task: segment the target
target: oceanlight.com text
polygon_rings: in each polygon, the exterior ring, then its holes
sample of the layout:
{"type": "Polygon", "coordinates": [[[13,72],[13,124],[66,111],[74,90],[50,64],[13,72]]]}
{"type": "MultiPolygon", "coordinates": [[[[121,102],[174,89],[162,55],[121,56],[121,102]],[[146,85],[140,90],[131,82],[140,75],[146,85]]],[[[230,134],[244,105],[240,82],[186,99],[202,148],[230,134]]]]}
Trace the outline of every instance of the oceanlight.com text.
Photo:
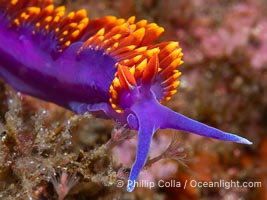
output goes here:
{"type": "MultiPolygon", "coordinates": [[[[193,180],[186,180],[183,182],[176,180],[161,180],[155,181],[143,180],[135,181],[134,184],[136,188],[148,188],[150,189],[158,187],[160,188],[164,187],[175,188],[181,188],[186,189],[187,187],[198,188],[224,188],[228,190],[228,189],[233,188],[252,188],[261,187],[262,183],[260,182],[249,181],[243,182],[231,180],[205,181],[200,181],[192,179],[193,180]]],[[[126,183],[122,180],[117,180],[117,187],[123,187],[126,183]]],[[[127,183],[131,183],[129,180],[127,183]]]]}

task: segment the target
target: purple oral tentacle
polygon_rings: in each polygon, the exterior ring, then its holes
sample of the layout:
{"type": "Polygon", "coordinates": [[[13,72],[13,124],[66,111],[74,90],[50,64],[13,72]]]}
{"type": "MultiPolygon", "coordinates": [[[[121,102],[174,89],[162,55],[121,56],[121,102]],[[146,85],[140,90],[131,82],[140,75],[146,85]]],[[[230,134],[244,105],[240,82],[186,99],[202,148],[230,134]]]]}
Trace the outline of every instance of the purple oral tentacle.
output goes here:
{"type": "Polygon", "coordinates": [[[159,105],[159,109],[162,116],[162,119],[165,119],[161,126],[161,128],[169,128],[194,133],[198,135],[226,141],[230,141],[238,143],[248,144],[252,144],[253,143],[244,138],[231,133],[228,133],[215,128],[204,124],[195,120],[189,118],[181,114],[175,112],[166,107],[159,105]]]}
{"type": "Polygon", "coordinates": [[[252,144],[249,140],[233,134],[221,131],[217,129],[191,119],[173,111],[166,107],[160,104],[156,99],[154,94],[147,91],[143,97],[145,97],[145,101],[143,100],[136,102],[131,106],[131,110],[134,114],[128,115],[127,121],[130,127],[138,130],[138,145],[137,150],[136,159],[132,167],[130,175],[128,182],[127,191],[133,191],[137,179],[141,171],[144,166],[147,159],[148,154],[152,137],[155,131],[160,128],[162,129],[169,128],[180,130],[197,134],[203,136],[217,139],[221,140],[247,144],[252,144]]]}
{"type": "Polygon", "coordinates": [[[145,164],[147,159],[150,147],[150,145],[153,135],[155,131],[153,124],[143,123],[141,123],[138,132],[138,140],[136,157],[135,161],[131,169],[127,187],[127,191],[131,192],[132,191],[134,190],[135,184],[139,175],[145,164]]]}
{"type": "Polygon", "coordinates": [[[127,191],[131,192],[132,191],[134,190],[135,184],[139,175],[145,164],[147,159],[150,147],[150,144],[153,136],[158,127],[153,118],[153,113],[150,111],[153,111],[150,106],[148,106],[147,102],[133,106],[133,110],[137,119],[135,120],[134,121],[134,117],[131,113],[131,120],[128,119],[128,123],[134,123],[128,125],[135,127],[137,124],[136,125],[136,120],[138,121],[138,140],[136,156],[135,161],[131,169],[130,175],[128,180],[127,191]]]}

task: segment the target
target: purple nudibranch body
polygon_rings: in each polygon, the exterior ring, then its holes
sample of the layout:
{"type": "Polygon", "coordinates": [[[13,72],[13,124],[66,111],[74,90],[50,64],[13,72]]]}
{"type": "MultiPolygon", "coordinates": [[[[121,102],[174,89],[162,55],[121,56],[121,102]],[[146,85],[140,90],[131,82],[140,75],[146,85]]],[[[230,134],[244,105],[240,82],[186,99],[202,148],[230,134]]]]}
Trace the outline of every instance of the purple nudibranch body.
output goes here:
{"type": "Polygon", "coordinates": [[[153,134],[159,129],[171,128],[221,140],[247,144],[253,144],[249,141],[237,135],[225,132],[196,121],[175,112],[161,104],[164,100],[168,100],[176,91],[179,84],[178,78],[181,73],[176,69],[182,62],[182,53],[177,42],[167,42],[152,44],[164,30],[160,27],[153,23],[147,23],[146,19],[134,23],[134,17],[124,20],[111,16],[90,20],[84,10],[69,13],[66,17],[64,7],[54,7],[52,0],[43,0],[35,1],[31,0],[13,1],[0,0],[0,76],[18,91],[44,100],[53,102],[80,114],[88,111],[93,113],[98,117],[114,119],[122,124],[127,124],[127,127],[138,131],[138,142],[135,162],[132,166],[127,188],[128,191],[133,191],[135,181],[146,162],[153,134]]]}

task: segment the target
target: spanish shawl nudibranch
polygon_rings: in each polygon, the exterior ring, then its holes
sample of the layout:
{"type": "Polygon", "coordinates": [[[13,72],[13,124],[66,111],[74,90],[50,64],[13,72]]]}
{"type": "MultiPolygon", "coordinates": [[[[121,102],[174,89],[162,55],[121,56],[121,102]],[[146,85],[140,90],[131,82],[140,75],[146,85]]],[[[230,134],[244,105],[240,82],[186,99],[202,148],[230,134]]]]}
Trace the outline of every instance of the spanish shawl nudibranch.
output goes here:
{"type": "Polygon", "coordinates": [[[193,120],[171,110],[161,104],[175,94],[179,83],[177,79],[181,74],[176,67],[182,64],[182,53],[178,43],[174,42],[153,43],[165,29],[160,27],[153,23],[149,23],[145,20],[134,22],[134,16],[126,20],[111,16],[90,20],[84,9],[72,12],[65,16],[65,7],[54,7],[52,0],[0,0],[0,76],[18,91],[55,103],[80,114],[88,111],[95,113],[99,117],[111,118],[130,128],[138,131],[138,142],[136,158],[131,170],[127,190],[132,191],[139,174],[145,164],[148,154],[152,137],[156,130],[170,128],[190,132],[207,137],[247,144],[252,144],[248,140],[233,134],[227,133],[193,120]]]}

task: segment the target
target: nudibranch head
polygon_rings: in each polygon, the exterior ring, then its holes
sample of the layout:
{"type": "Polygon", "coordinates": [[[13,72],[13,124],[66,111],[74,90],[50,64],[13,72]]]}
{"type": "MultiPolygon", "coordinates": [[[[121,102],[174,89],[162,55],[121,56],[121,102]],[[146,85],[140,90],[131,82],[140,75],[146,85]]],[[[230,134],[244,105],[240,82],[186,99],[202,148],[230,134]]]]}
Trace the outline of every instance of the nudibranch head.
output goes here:
{"type": "Polygon", "coordinates": [[[153,24],[149,24],[144,20],[134,23],[133,17],[126,22],[122,21],[113,28],[106,32],[104,28],[100,29],[95,35],[85,42],[83,48],[87,48],[104,49],[105,53],[111,56],[116,60],[115,67],[117,69],[109,89],[110,96],[109,101],[113,110],[118,114],[118,118],[125,118],[129,127],[138,131],[138,144],[136,158],[130,174],[127,190],[132,191],[140,172],[145,164],[149,151],[150,143],[153,135],[157,129],[171,128],[195,133],[203,136],[242,143],[251,144],[251,142],[241,137],[228,133],[224,132],[188,118],[169,109],[161,104],[162,102],[170,99],[172,95],[176,93],[179,82],[178,78],[181,74],[177,68],[183,63],[182,58],[183,54],[178,42],[165,42],[153,45],[153,43],[165,29],[153,24]]]}
{"type": "MultiPolygon", "coordinates": [[[[0,45],[0,75],[18,90],[69,108],[78,113],[89,111],[104,111],[108,117],[126,124],[130,128],[138,130],[138,141],[136,158],[131,170],[127,190],[131,192],[148,156],[151,139],[156,130],[168,128],[186,131],[207,137],[247,144],[252,144],[248,140],[233,134],[227,133],[193,120],[173,111],[161,104],[161,103],[170,99],[172,95],[176,93],[179,82],[178,78],[181,74],[177,67],[183,63],[182,58],[183,54],[178,42],[170,42],[154,43],[163,32],[163,28],[154,23],[149,23],[145,20],[136,22],[134,17],[124,20],[111,16],[90,20],[85,10],[71,12],[65,16],[65,7],[59,7],[55,8],[52,0],[0,0],[0,22],[8,24],[9,32],[14,37],[8,41],[16,47],[5,48],[0,45]],[[26,68],[18,71],[17,65],[26,68]],[[21,55],[26,46],[25,56],[21,55]],[[14,42],[12,39],[19,40],[14,42]]],[[[0,42],[6,42],[5,37],[0,26],[0,42]]]]}

